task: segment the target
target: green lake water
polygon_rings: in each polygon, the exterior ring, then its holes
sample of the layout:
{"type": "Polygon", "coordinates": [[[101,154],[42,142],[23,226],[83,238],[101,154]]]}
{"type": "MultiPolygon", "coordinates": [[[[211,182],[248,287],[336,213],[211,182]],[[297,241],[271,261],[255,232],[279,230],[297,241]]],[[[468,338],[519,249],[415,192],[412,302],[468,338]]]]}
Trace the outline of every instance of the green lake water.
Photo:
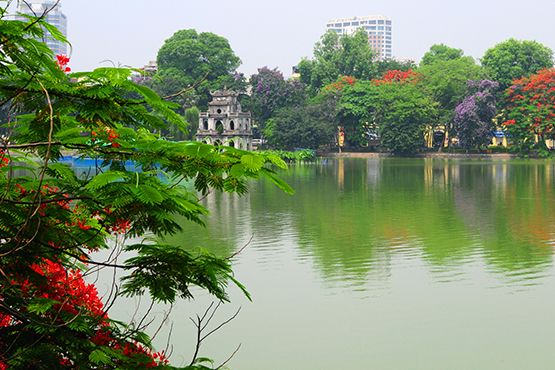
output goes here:
{"type": "MultiPolygon", "coordinates": [[[[234,271],[252,295],[251,303],[235,288],[229,290],[232,302],[219,309],[212,322],[215,326],[241,307],[239,316],[204,342],[200,353],[222,363],[241,343],[241,348],[228,365],[232,369],[397,369],[404,370],[461,369],[555,369],[555,274],[553,266],[555,239],[555,165],[553,161],[409,159],[382,158],[378,159],[327,159],[315,164],[296,165],[280,175],[297,190],[295,195],[289,197],[267,181],[253,182],[246,196],[211,194],[204,200],[211,211],[206,230],[185,223],[185,231],[170,240],[191,247],[202,246],[220,255],[230,255],[245,247],[235,258],[234,271]]],[[[207,294],[198,292],[196,301],[178,303],[171,311],[173,358],[174,363],[188,363],[195,335],[189,317],[202,312],[211,301],[207,294]]],[[[167,339],[161,335],[156,343],[163,348],[167,339]]],[[[168,323],[161,331],[170,332],[168,323]]]]}

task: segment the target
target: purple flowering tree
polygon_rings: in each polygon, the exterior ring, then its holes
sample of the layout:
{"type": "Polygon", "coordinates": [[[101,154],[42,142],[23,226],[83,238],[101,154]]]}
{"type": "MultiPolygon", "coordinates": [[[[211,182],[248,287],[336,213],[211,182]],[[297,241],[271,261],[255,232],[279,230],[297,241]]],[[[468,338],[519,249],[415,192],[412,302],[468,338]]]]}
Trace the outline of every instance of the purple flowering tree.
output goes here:
{"type": "Polygon", "coordinates": [[[267,120],[275,115],[278,110],[282,108],[303,105],[306,99],[305,90],[305,85],[298,81],[294,80],[285,80],[283,74],[276,68],[271,70],[268,67],[258,68],[258,73],[251,76],[250,83],[251,92],[248,107],[253,114],[256,121],[260,129],[263,129],[267,120]]]}
{"type": "Polygon", "coordinates": [[[495,116],[497,112],[496,104],[497,102],[497,93],[499,90],[499,85],[497,82],[488,80],[482,80],[478,81],[468,81],[468,88],[469,93],[455,109],[453,124],[454,133],[458,138],[461,147],[468,149],[477,149],[489,143],[491,139],[491,133],[495,128],[492,120],[495,116]]]}

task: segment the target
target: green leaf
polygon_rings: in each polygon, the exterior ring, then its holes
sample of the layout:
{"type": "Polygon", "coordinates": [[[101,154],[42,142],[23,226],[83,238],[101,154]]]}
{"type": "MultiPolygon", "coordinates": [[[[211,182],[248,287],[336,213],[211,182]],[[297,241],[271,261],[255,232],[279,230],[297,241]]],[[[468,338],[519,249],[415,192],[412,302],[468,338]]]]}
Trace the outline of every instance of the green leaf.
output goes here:
{"type": "Polygon", "coordinates": [[[266,169],[265,168],[262,172],[265,176],[269,178],[272,183],[273,183],[286,193],[291,195],[295,193],[294,189],[288,184],[283,180],[277,176],[275,174],[273,171],[266,169]]]}
{"type": "Polygon", "coordinates": [[[246,154],[248,155],[243,155],[241,158],[241,162],[245,167],[248,171],[256,172],[260,171],[263,166],[265,162],[264,158],[258,155],[246,154]]]}
{"type": "Polygon", "coordinates": [[[36,298],[38,299],[33,299],[32,303],[27,306],[27,308],[30,313],[43,314],[47,312],[50,309],[56,304],[59,303],[58,301],[46,298],[36,298]]]}
{"type": "Polygon", "coordinates": [[[244,176],[245,172],[245,167],[243,164],[239,164],[239,163],[232,166],[230,171],[230,175],[238,178],[244,176]]]}
{"type": "Polygon", "coordinates": [[[108,171],[101,174],[97,175],[90,181],[89,180],[88,184],[84,187],[89,190],[96,190],[101,188],[111,183],[116,182],[121,182],[127,179],[127,175],[123,172],[117,171],[108,171]]]}
{"type": "Polygon", "coordinates": [[[105,352],[100,349],[96,349],[98,350],[95,350],[89,354],[89,359],[92,363],[102,365],[107,365],[111,363],[112,361],[110,357],[105,352]]]}
{"type": "Polygon", "coordinates": [[[268,160],[273,164],[282,169],[287,169],[287,165],[285,161],[277,155],[273,154],[268,154],[270,155],[267,155],[268,160]]]}
{"type": "Polygon", "coordinates": [[[151,186],[147,185],[140,185],[137,187],[132,187],[134,193],[139,195],[141,202],[149,204],[157,204],[161,203],[164,199],[163,195],[155,188],[151,186]]]}

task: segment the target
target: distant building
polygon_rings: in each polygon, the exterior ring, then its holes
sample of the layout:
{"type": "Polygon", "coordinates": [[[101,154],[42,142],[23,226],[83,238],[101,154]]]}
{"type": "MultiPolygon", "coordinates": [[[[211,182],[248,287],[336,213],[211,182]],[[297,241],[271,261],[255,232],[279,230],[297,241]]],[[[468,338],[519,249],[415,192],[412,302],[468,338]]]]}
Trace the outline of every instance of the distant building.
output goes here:
{"type": "Polygon", "coordinates": [[[152,77],[156,74],[158,70],[157,63],[156,61],[148,61],[150,62],[143,67],[133,71],[131,75],[131,78],[133,82],[138,83],[143,83],[152,80],[152,77]]]}
{"type": "MultiPolygon", "coordinates": [[[[24,14],[35,16],[41,16],[46,13],[44,18],[46,22],[56,27],[63,35],[67,37],[67,17],[61,12],[61,1],[56,5],[56,0],[29,0],[27,1],[19,1],[19,5],[17,11],[24,14]]],[[[48,31],[45,31],[45,36],[44,41],[53,52],[57,55],[59,54],[68,55],[68,45],[53,38],[48,31]]],[[[19,20],[25,20],[27,19],[17,14],[14,19],[19,20]]]]}
{"type": "Polygon", "coordinates": [[[392,50],[392,23],[391,19],[384,16],[367,16],[363,17],[358,17],[334,19],[329,21],[326,26],[327,30],[331,30],[341,35],[350,35],[360,28],[363,28],[366,32],[368,36],[369,44],[376,53],[379,59],[389,59],[393,57],[392,50]]]}
{"type": "Polygon", "coordinates": [[[229,146],[244,150],[252,150],[252,118],[250,112],[242,112],[241,105],[237,98],[238,94],[232,91],[222,90],[211,93],[213,99],[208,105],[208,112],[202,112],[199,117],[199,125],[196,136],[197,140],[208,144],[229,146]]]}
{"type": "Polygon", "coordinates": [[[296,79],[296,80],[300,79],[301,75],[300,71],[298,67],[299,66],[293,66],[292,69],[291,79],[296,79]]]}

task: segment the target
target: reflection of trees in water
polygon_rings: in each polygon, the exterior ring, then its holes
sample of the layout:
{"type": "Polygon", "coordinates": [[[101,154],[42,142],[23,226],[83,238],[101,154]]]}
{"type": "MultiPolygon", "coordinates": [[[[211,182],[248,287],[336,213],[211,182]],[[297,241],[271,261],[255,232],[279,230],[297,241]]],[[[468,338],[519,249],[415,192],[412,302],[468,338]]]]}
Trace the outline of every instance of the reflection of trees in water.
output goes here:
{"type": "Polygon", "coordinates": [[[427,260],[437,266],[450,268],[458,263],[463,263],[476,254],[484,255],[489,263],[506,271],[532,268],[543,269],[551,260],[551,251],[544,246],[554,238],[548,231],[553,229],[553,216],[549,212],[549,207],[555,205],[552,195],[552,175],[543,176],[553,172],[552,164],[544,162],[531,163],[464,161],[437,159],[371,159],[367,161],[347,160],[328,169],[326,175],[334,174],[334,178],[318,177],[312,182],[296,181],[292,175],[293,186],[297,189],[296,201],[290,205],[296,209],[300,248],[310,253],[326,276],[342,275],[348,278],[364,279],[377,266],[391,259],[393,253],[408,253],[405,257],[410,258],[419,253],[427,260]],[[528,199],[515,195],[515,188],[529,195],[528,199]],[[543,234],[541,238],[530,238],[535,234],[543,234]]]}
{"type": "Polygon", "coordinates": [[[214,192],[207,195],[205,199],[204,204],[211,213],[205,217],[205,227],[191,223],[183,219],[182,225],[183,230],[168,238],[169,241],[178,245],[182,245],[186,248],[203,248],[209,250],[219,256],[230,256],[236,251],[248,242],[252,234],[251,222],[250,201],[247,195],[242,197],[236,194],[214,192]]]}
{"type": "Polygon", "coordinates": [[[327,279],[363,282],[370,280],[388,280],[392,258],[399,255],[402,259],[423,258],[434,266],[433,270],[449,270],[483,255],[488,264],[505,274],[523,271],[523,276],[544,270],[551,261],[552,250],[546,246],[554,240],[555,213],[550,211],[555,204],[553,193],[553,164],[549,162],[458,161],[439,159],[360,159],[328,160],[315,164],[293,166],[281,176],[297,190],[295,196],[288,196],[267,181],[253,183],[250,193],[244,197],[214,193],[207,197],[206,204],[212,213],[207,219],[207,230],[189,225],[179,237],[187,244],[205,246],[219,254],[228,255],[247,242],[253,234],[255,247],[269,247],[274,251],[280,248],[297,248],[302,258],[308,257],[327,279]]]}
{"type": "Polygon", "coordinates": [[[470,232],[478,235],[484,255],[489,262],[497,268],[507,271],[530,269],[542,270],[552,259],[552,251],[548,246],[553,240],[552,230],[555,225],[555,219],[551,210],[555,204],[552,192],[552,162],[532,161],[531,162],[461,163],[459,167],[459,176],[454,186],[455,194],[454,199],[459,214],[470,232]]]}

